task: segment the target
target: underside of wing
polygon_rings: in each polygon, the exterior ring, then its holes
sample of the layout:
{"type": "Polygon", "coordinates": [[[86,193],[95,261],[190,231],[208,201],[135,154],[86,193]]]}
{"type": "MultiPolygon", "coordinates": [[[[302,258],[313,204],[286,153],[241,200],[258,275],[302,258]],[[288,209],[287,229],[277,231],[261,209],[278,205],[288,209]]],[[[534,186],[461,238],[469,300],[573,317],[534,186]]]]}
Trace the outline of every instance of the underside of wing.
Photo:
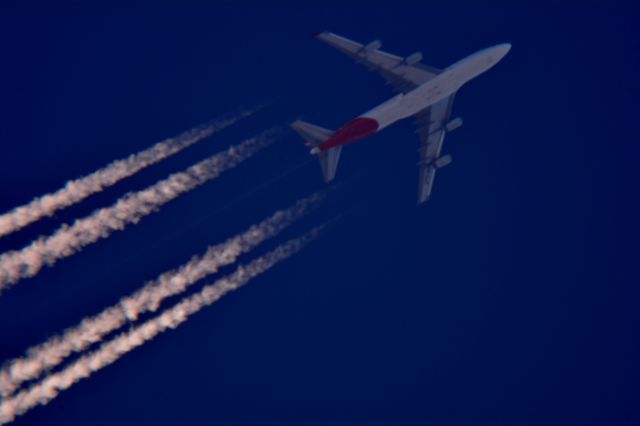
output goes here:
{"type": "Polygon", "coordinates": [[[454,98],[455,94],[417,113],[415,123],[417,127],[416,132],[420,139],[418,170],[418,204],[422,203],[429,199],[431,194],[436,172],[438,169],[448,165],[451,161],[451,156],[441,154],[443,144],[446,133],[453,130],[462,124],[462,120],[457,118],[449,122],[454,98]]]}
{"type": "Polygon", "coordinates": [[[438,75],[442,71],[420,63],[422,56],[419,51],[404,58],[379,50],[381,42],[376,40],[364,45],[326,31],[316,34],[317,38],[330,45],[379,74],[399,93],[405,93],[411,90],[438,75]]]}

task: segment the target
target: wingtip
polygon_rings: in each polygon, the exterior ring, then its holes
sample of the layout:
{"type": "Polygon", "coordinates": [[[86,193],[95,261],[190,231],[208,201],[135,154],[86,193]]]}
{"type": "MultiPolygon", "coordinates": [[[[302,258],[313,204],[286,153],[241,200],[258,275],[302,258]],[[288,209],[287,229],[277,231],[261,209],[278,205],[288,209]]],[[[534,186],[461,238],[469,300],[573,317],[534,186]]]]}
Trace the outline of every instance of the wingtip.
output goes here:
{"type": "Polygon", "coordinates": [[[418,197],[416,205],[418,206],[424,204],[430,199],[431,195],[430,194],[425,196],[419,195],[418,197]]]}
{"type": "Polygon", "coordinates": [[[311,36],[315,38],[322,34],[324,32],[322,31],[315,31],[317,32],[313,32],[312,31],[311,36]]]}

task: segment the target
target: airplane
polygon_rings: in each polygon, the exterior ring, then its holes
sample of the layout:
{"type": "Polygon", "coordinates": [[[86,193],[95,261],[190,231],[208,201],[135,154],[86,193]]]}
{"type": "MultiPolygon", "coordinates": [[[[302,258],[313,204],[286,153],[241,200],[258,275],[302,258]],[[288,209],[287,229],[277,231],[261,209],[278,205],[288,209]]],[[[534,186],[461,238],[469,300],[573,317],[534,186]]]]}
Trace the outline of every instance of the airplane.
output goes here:
{"type": "Polygon", "coordinates": [[[335,132],[300,120],[291,123],[291,127],[305,140],[305,145],[311,149],[311,154],[318,156],[325,182],[334,180],[342,147],[378,132],[399,120],[414,116],[420,143],[418,169],[418,205],[430,199],[436,171],[451,163],[452,155],[441,155],[445,135],[461,126],[463,120],[458,117],[450,120],[454,98],[458,90],[467,82],[493,67],[509,52],[511,45],[506,43],[483,49],[442,70],[421,63],[422,54],[417,52],[403,58],[380,50],[381,42],[376,40],[364,45],[327,31],[313,34],[317,38],[381,75],[398,94],[390,99],[345,124],[335,132]]]}

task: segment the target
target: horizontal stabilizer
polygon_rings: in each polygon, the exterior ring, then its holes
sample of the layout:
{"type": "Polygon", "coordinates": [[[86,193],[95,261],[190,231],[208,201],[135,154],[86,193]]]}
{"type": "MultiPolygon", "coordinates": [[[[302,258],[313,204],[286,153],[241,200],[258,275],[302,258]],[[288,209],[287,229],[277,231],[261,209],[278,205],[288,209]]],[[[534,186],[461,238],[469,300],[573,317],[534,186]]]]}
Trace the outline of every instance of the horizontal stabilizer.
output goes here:
{"type": "Polygon", "coordinates": [[[338,146],[317,154],[319,159],[323,175],[325,182],[329,182],[333,180],[335,176],[338,164],[340,157],[342,146],[338,146]]]}
{"type": "Polygon", "coordinates": [[[325,182],[329,182],[334,179],[340,157],[342,146],[338,146],[322,152],[318,147],[321,143],[331,137],[335,132],[300,120],[291,123],[291,126],[304,140],[307,147],[311,149],[311,153],[318,156],[323,175],[325,182]]]}
{"type": "Polygon", "coordinates": [[[299,120],[298,120],[290,124],[292,129],[296,131],[304,140],[306,145],[310,148],[316,147],[321,143],[333,135],[334,132],[330,130],[299,120]]]}

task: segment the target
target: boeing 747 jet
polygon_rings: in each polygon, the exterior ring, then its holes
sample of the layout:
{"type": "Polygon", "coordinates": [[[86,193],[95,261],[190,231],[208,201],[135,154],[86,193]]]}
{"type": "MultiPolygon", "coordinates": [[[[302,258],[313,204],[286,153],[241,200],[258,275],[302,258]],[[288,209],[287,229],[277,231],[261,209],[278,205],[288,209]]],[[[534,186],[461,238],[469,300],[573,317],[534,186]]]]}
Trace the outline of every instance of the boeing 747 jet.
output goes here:
{"type": "Polygon", "coordinates": [[[381,75],[398,94],[390,99],[350,121],[335,132],[300,120],[294,122],[290,126],[300,134],[313,154],[318,156],[325,181],[329,182],[334,179],[342,147],[379,131],[402,119],[414,116],[420,143],[418,169],[418,205],[429,199],[437,170],[451,163],[452,157],[441,153],[445,135],[462,125],[461,118],[450,119],[455,93],[466,83],[494,66],[509,52],[511,45],[505,43],[481,50],[442,70],[421,64],[422,54],[417,52],[403,58],[380,50],[381,42],[376,40],[364,45],[326,31],[314,36],[332,46],[381,75]]]}

